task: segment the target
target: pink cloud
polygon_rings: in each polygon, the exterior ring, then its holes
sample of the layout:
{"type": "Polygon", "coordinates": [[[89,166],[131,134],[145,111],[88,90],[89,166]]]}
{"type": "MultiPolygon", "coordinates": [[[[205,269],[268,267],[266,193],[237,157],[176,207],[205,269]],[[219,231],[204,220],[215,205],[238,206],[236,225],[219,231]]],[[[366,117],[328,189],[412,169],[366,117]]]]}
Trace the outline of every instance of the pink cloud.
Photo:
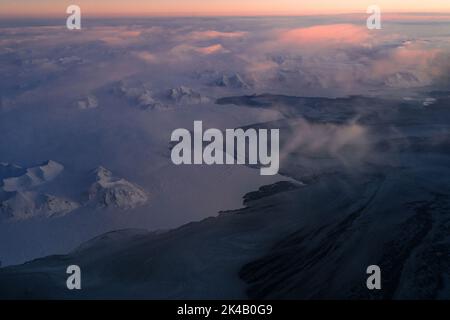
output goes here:
{"type": "Polygon", "coordinates": [[[107,27],[97,27],[90,30],[88,34],[93,38],[97,38],[111,46],[125,46],[129,44],[138,42],[142,32],[137,30],[129,30],[121,28],[107,27]]]}
{"type": "Polygon", "coordinates": [[[441,50],[434,48],[426,48],[417,43],[409,43],[397,48],[390,53],[389,56],[385,57],[381,60],[376,60],[372,65],[372,71],[375,76],[381,76],[398,72],[406,71],[412,73],[425,82],[429,81],[441,72],[440,70],[441,64],[436,64],[436,59],[442,54],[441,50]]]}
{"type": "Polygon", "coordinates": [[[206,47],[197,48],[196,51],[203,54],[209,54],[224,53],[228,52],[221,44],[218,44],[214,45],[206,47]]]}
{"type": "Polygon", "coordinates": [[[421,13],[416,14],[394,13],[385,13],[382,17],[383,20],[388,21],[405,21],[412,22],[423,21],[427,22],[436,21],[449,22],[450,20],[450,15],[448,14],[419,14],[421,13]]]}
{"type": "Polygon", "coordinates": [[[340,44],[359,44],[369,40],[371,38],[367,28],[350,24],[334,24],[332,25],[323,25],[304,28],[292,29],[281,33],[279,39],[283,42],[288,44],[293,43],[324,46],[340,44]]]}
{"type": "Polygon", "coordinates": [[[150,53],[146,51],[141,51],[137,52],[134,52],[134,55],[140,59],[148,63],[154,63],[158,62],[158,61],[157,57],[153,54],[150,53]]]}
{"type": "Polygon", "coordinates": [[[214,45],[203,47],[187,45],[179,45],[171,49],[171,53],[176,55],[179,56],[183,56],[187,54],[193,54],[191,53],[198,54],[209,55],[214,54],[225,53],[229,52],[228,50],[224,48],[221,44],[214,44],[214,45]]]}

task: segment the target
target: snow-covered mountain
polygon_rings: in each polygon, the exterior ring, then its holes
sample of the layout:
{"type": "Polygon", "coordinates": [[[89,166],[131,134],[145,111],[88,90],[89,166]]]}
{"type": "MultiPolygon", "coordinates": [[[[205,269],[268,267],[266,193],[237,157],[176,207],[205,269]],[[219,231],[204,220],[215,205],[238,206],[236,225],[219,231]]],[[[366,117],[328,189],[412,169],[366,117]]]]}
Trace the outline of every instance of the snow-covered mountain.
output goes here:
{"type": "Polygon", "coordinates": [[[103,167],[100,167],[93,171],[93,177],[94,181],[90,187],[88,193],[89,202],[94,203],[100,207],[106,207],[113,206],[123,210],[130,209],[140,206],[146,203],[148,199],[148,196],[142,188],[131,183],[124,179],[115,177],[111,172],[103,167]]]}
{"type": "MultiPolygon", "coordinates": [[[[449,298],[448,290],[441,286],[441,279],[449,279],[449,241],[447,232],[450,203],[448,197],[423,191],[424,185],[411,186],[418,173],[393,168],[381,175],[375,172],[366,175],[342,174],[324,176],[303,187],[285,192],[268,194],[261,198],[252,200],[245,209],[230,212],[168,232],[152,233],[132,230],[108,233],[85,244],[67,255],[42,258],[23,265],[0,270],[0,298],[123,298],[178,299],[319,299],[330,298],[399,299],[420,298],[424,299],[449,298]],[[374,263],[383,269],[383,291],[373,292],[365,290],[366,268],[374,263]],[[76,292],[67,290],[65,286],[65,269],[73,263],[82,268],[83,290],[76,292]],[[399,195],[393,202],[392,191],[399,195]]],[[[440,174],[429,169],[426,174],[440,174]]],[[[441,192],[450,191],[448,184],[441,192]]]]}
{"type": "Polygon", "coordinates": [[[87,96],[77,101],[75,104],[77,107],[78,108],[82,110],[89,109],[97,108],[99,105],[97,98],[94,95],[90,94],[92,95],[87,95],[87,96]]]}
{"type": "Polygon", "coordinates": [[[70,200],[52,195],[28,191],[16,191],[7,194],[5,198],[0,203],[0,208],[1,218],[18,222],[17,221],[38,217],[50,218],[63,216],[78,208],[79,204],[70,200]]]}
{"type": "MultiPolygon", "coordinates": [[[[444,284],[450,280],[450,238],[448,233],[450,202],[449,134],[443,135],[441,128],[450,118],[447,99],[438,99],[432,109],[424,109],[419,101],[407,103],[361,98],[349,98],[343,101],[265,95],[261,97],[255,96],[250,100],[242,97],[229,100],[259,108],[289,108],[313,118],[309,122],[293,117],[287,119],[255,125],[260,128],[281,127],[282,173],[305,183],[281,182],[263,187],[244,196],[245,208],[225,211],[219,215],[163,232],[147,232],[140,230],[127,230],[108,233],[87,242],[66,255],[41,258],[23,265],[0,269],[0,297],[5,298],[105,298],[202,299],[231,299],[246,298],[269,299],[449,299],[449,292],[444,284]],[[80,265],[83,273],[83,290],[74,293],[65,288],[65,268],[72,264],[80,265]],[[366,270],[369,265],[379,265],[382,271],[382,291],[367,291],[365,287],[367,277],[366,270]],[[364,108],[367,112],[356,123],[352,123],[353,114],[347,109],[335,108],[342,103],[355,111],[364,108]],[[321,115],[322,108],[333,110],[323,122],[321,115]],[[311,113],[309,104],[315,104],[317,113],[311,113]],[[361,130],[362,123],[373,129],[361,130]]],[[[110,177],[110,172],[99,170],[101,179],[110,177]]]]}
{"type": "Polygon", "coordinates": [[[91,205],[101,208],[115,207],[121,210],[129,210],[146,203],[148,199],[146,192],[141,188],[122,178],[115,177],[110,171],[101,166],[87,174],[89,182],[86,190],[79,190],[78,194],[87,193],[87,200],[83,199],[78,202],[63,196],[56,196],[48,193],[45,189],[48,184],[62,173],[64,169],[63,165],[51,160],[35,167],[25,168],[12,164],[0,163],[1,182],[0,193],[0,216],[2,220],[17,222],[37,217],[46,218],[61,217],[79,208],[91,205]]]}
{"type": "Polygon", "coordinates": [[[132,82],[126,81],[122,81],[116,86],[115,90],[118,94],[123,96],[127,99],[132,103],[137,105],[140,108],[145,110],[163,109],[167,107],[153,95],[155,95],[150,85],[141,83],[135,84],[132,82]]]}
{"type": "Polygon", "coordinates": [[[420,85],[424,83],[424,81],[420,79],[415,75],[409,72],[399,72],[388,75],[384,80],[384,84],[389,87],[400,88],[404,88],[417,87],[422,86],[420,85]]]}
{"type": "Polygon", "coordinates": [[[167,98],[173,103],[181,105],[204,104],[212,101],[208,97],[204,96],[190,88],[185,86],[181,86],[179,87],[170,89],[167,94],[167,98]]]}
{"type": "Polygon", "coordinates": [[[2,21],[0,47],[0,162],[0,201],[0,263],[0,297],[9,298],[281,298],[449,298],[449,159],[450,141],[448,32],[440,22],[416,15],[392,21],[374,36],[352,16],[326,17],[285,17],[190,19],[180,18],[93,20],[70,38],[62,21],[2,21]],[[262,177],[254,166],[175,166],[170,159],[170,133],[179,128],[191,129],[196,120],[202,120],[205,128],[229,129],[234,128],[276,129],[280,130],[280,176],[262,177]],[[382,268],[382,292],[365,292],[366,267],[376,263],[382,268]],[[66,290],[66,267],[73,263],[82,267],[82,292],[66,290]],[[35,166],[46,158],[56,160],[35,166]]]}
{"type": "Polygon", "coordinates": [[[6,171],[6,176],[3,176],[2,183],[2,190],[6,192],[12,192],[21,190],[25,190],[41,185],[50,181],[56,178],[64,169],[62,165],[54,161],[48,161],[38,166],[29,168],[21,170],[21,168],[12,164],[2,166],[6,171]],[[14,172],[19,172],[23,174],[15,175],[14,172]]]}
{"type": "Polygon", "coordinates": [[[64,171],[64,166],[54,161],[49,160],[36,167],[25,168],[12,164],[8,164],[4,163],[0,164],[0,176],[1,180],[0,189],[0,219],[10,221],[19,221],[37,217],[44,217],[49,218],[62,216],[80,207],[77,203],[68,199],[49,194],[39,190],[40,187],[50,182],[60,175],[64,171]]]}
{"type": "Polygon", "coordinates": [[[239,73],[235,73],[231,75],[223,75],[214,82],[215,85],[221,87],[236,89],[246,89],[250,88],[249,84],[246,83],[243,79],[239,73]]]}

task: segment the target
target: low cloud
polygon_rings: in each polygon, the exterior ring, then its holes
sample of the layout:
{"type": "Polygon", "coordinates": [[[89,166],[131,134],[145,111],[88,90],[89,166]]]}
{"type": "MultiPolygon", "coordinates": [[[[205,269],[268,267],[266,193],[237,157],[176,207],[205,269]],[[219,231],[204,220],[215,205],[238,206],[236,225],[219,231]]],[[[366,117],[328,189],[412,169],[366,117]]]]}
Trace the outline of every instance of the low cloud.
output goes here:
{"type": "Polygon", "coordinates": [[[371,65],[370,72],[375,79],[388,79],[393,76],[402,77],[402,75],[409,75],[408,79],[399,79],[393,84],[399,87],[408,87],[408,84],[422,86],[431,84],[436,77],[441,73],[442,67],[437,59],[443,53],[440,49],[434,48],[428,48],[420,43],[416,42],[409,42],[396,48],[388,50],[385,55],[374,60],[371,65]]]}
{"type": "Polygon", "coordinates": [[[132,53],[136,56],[136,57],[148,63],[157,63],[158,61],[158,57],[155,55],[147,51],[140,51],[132,53]]]}
{"type": "Polygon", "coordinates": [[[175,55],[181,58],[185,58],[193,54],[209,55],[222,53],[226,53],[230,52],[226,49],[220,44],[216,44],[208,46],[197,46],[182,44],[184,45],[180,45],[173,47],[170,51],[170,53],[175,55]]]}
{"type": "Polygon", "coordinates": [[[339,125],[335,124],[314,124],[302,119],[298,119],[296,123],[292,126],[293,130],[289,135],[290,139],[282,148],[280,152],[280,160],[283,161],[287,159],[289,155],[294,152],[299,153],[303,153],[306,155],[318,155],[331,157],[339,159],[343,163],[349,163],[362,158],[369,152],[368,136],[368,132],[366,128],[354,122],[339,125]],[[348,148],[352,148],[353,152],[348,152],[348,148]]]}
{"type": "Polygon", "coordinates": [[[370,35],[367,28],[350,24],[334,24],[330,25],[321,25],[304,28],[298,28],[280,32],[278,40],[283,44],[288,45],[311,45],[323,47],[342,45],[361,45],[370,39],[370,35]]]}
{"type": "Polygon", "coordinates": [[[240,31],[232,32],[224,32],[213,30],[208,30],[206,31],[195,31],[191,32],[185,36],[183,36],[184,39],[194,41],[202,41],[206,40],[223,39],[232,39],[241,38],[247,35],[247,32],[238,32],[240,31]]]}

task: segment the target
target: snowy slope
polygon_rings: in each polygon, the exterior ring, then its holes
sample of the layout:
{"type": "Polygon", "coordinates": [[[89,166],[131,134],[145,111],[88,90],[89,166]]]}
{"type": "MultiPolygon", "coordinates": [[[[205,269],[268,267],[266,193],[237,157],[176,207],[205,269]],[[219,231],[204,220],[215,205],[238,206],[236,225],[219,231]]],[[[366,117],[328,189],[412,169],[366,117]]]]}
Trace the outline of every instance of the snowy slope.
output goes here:
{"type": "MultiPolygon", "coordinates": [[[[360,288],[367,264],[379,263],[386,272],[385,291],[373,298],[448,297],[448,156],[449,144],[448,35],[440,23],[395,23],[395,36],[389,27],[379,31],[375,41],[335,41],[326,30],[331,22],[328,17],[297,18],[133,19],[107,22],[87,20],[82,32],[70,38],[64,25],[45,21],[43,26],[2,23],[0,54],[0,158],[0,256],[3,266],[22,263],[42,256],[47,258],[0,270],[0,295],[6,297],[82,297],[225,298],[243,297],[282,298],[368,297],[360,288]],[[281,134],[281,176],[261,177],[258,170],[244,166],[174,166],[170,159],[170,134],[177,128],[191,129],[195,120],[203,120],[204,127],[223,129],[241,127],[278,128],[281,134]],[[82,265],[85,291],[77,293],[65,291],[66,265],[73,263],[82,265]],[[301,189],[277,181],[290,179],[305,182],[301,189]],[[310,33],[319,35],[317,43],[304,43],[310,33]]],[[[339,16],[331,28],[356,31],[364,37],[371,38],[353,17],[339,16]]]]}
{"type": "Polygon", "coordinates": [[[338,118],[341,123],[306,123],[294,119],[259,125],[266,127],[283,125],[282,146],[288,151],[283,160],[283,173],[296,177],[306,184],[275,184],[245,195],[246,208],[223,212],[220,216],[189,224],[167,232],[152,233],[125,231],[110,233],[93,240],[66,255],[43,258],[19,266],[1,269],[0,275],[0,296],[8,298],[22,297],[43,298],[119,298],[194,299],[198,298],[321,299],[329,298],[338,299],[438,299],[449,298],[448,290],[442,284],[449,281],[450,250],[449,226],[450,198],[449,138],[442,133],[449,115],[445,100],[438,100],[434,110],[408,107],[408,118],[402,113],[400,104],[395,112],[381,114],[382,119],[368,114],[359,121],[369,123],[373,130],[361,131],[345,121],[346,109],[338,118]],[[71,264],[79,264],[83,271],[83,290],[74,293],[65,289],[65,267],[71,264]],[[382,292],[370,292],[365,289],[366,267],[379,264],[383,273],[382,292]],[[297,140],[293,149],[292,139],[300,132],[313,134],[316,140],[297,140]],[[367,149],[358,151],[362,138],[367,149]],[[372,157],[375,149],[381,156],[372,157]]]}

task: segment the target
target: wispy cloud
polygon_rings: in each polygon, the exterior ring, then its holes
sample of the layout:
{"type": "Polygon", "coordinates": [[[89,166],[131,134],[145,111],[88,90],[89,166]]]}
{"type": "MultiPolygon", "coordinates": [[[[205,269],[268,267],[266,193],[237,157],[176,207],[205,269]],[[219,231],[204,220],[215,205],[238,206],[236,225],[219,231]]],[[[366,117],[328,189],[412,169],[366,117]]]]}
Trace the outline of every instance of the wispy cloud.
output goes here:
{"type": "Polygon", "coordinates": [[[189,40],[201,41],[203,40],[224,39],[232,39],[241,38],[247,35],[247,32],[242,32],[238,31],[232,32],[224,32],[213,30],[207,30],[205,31],[194,31],[182,36],[184,39],[189,40]]]}

